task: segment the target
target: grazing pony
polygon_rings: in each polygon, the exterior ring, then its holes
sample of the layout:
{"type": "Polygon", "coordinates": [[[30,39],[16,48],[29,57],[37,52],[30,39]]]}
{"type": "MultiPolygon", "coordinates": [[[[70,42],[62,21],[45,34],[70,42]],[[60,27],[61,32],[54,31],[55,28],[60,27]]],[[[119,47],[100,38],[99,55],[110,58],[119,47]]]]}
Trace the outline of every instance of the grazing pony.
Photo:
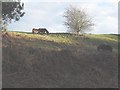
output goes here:
{"type": "Polygon", "coordinates": [[[37,29],[33,28],[32,31],[33,34],[36,34],[34,33],[39,34],[49,34],[48,30],[45,28],[41,28],[37,29]]]}

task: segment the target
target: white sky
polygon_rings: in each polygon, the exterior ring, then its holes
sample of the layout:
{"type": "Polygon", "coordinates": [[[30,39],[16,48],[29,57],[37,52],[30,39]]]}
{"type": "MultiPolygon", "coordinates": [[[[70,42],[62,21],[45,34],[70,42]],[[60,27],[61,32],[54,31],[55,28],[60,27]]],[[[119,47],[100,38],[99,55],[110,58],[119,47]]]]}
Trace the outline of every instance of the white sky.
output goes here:
{"type": "Polygon", "coordinates": [[[95,25],[93,29],[90,33],[98,33],[96,34],[103,33],[118,33],[118,2],[119,0],[84,0],[22,0],[25,4],[24,11],[27,13],[19,20],[21,21],[16,22],[12,22],[8,27],[9,30],[22,31],[24,31],[31,32],[32,28],[39,28],[43,27],[48,29],[49,32],[66,32],[67,30],[66,26],[63,25],[63,23],[65,19],[62,17],[65,10],[69,5],[73,5],[77,7],[85,8],[86,12],[93,18],[93,23],[94,21],[95,25]]]}

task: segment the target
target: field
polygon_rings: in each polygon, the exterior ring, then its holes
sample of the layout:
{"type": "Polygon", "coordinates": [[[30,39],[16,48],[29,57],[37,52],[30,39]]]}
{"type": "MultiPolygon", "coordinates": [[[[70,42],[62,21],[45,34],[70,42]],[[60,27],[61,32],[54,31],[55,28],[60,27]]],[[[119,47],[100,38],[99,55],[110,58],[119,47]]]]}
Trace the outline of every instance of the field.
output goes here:
{"type": "Polygon", "coordinates": [[[7,34],[3,35],[2,42],[2,60],[3,80],[2,85],[3,83],[3,88],[117,88],[118,86],[118,35],[112,34],[93,34],[77,35],[65,33],[52,33],[48,35],[30,34],[32,33],[22,32],[7,32],[7,34]],[[97,47],[101,44],[107,44],[111,46],[112,46],[113,50],[112,52],[106,51],[97,51],[97,47]]]}

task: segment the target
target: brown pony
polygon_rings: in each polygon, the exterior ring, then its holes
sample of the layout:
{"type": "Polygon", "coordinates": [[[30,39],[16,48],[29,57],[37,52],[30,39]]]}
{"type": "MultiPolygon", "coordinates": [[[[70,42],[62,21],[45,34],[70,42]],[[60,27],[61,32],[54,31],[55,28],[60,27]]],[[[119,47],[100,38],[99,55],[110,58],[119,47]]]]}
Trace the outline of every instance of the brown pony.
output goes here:
{"type": "Polygon", "coordinates": [[[45,28],[41,28],[37,29],[33,28],[32,31],[33,35],[34,33],[39,34],[49,34],[48,30],[45,28]]]}

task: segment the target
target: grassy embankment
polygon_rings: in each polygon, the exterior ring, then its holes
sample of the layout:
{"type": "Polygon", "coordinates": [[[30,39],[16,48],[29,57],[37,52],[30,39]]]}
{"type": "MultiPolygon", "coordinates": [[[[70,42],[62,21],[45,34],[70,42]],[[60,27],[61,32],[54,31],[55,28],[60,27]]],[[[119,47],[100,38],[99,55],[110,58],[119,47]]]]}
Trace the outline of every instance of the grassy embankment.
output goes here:
{"type": "Polygon", "coordinates": [[[91,88],[98,87],[117,87],[117,77],[118,71],[117,67],[118,55],[118,36],[116,35],[109,35],[103,34],[99,35],[95,34],[86,34],[83,36],[68,34],[62,34],[58,33],[55,34],[43,35],[19,32],[8,32],[8,35],[4,36],[2,41],[3,55],[3,87],[38,87],[36,88],[43,87],[93,87],[91,88]],[[106,51],[104,52],[98,52],[96,47],[100,44],[104,44],[102,43],[110,44],[113,48],[113,52],[106,51]]]}

